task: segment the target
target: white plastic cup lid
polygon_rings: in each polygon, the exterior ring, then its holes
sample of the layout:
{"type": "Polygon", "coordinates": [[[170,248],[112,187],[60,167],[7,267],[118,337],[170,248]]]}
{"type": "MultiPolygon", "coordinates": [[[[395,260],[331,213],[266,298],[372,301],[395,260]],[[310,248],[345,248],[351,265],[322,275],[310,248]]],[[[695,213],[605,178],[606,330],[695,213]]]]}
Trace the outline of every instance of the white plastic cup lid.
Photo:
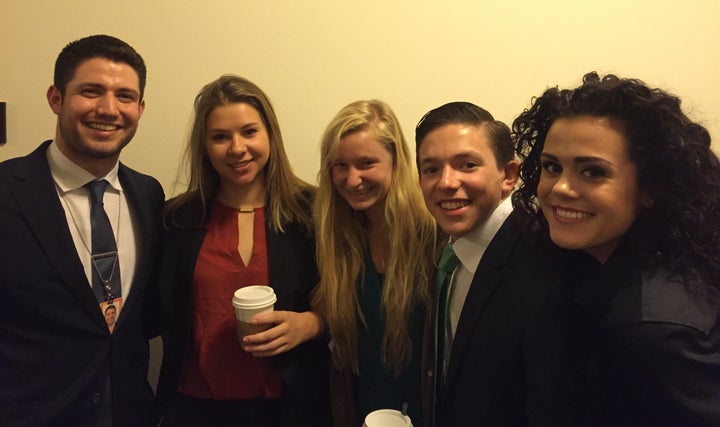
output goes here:
{"type": "Polygon", "coordinates": [[[272,305],[276,302],[277,298],[272,288],[268,286],[258,285],[254,285],[241,288],[235,291],[232,301],[233,307],[249,309],[264,307],[272,305]]]}
{"type": "Polygon", "coordinates": [[[370,413],[365,417],[364,426],[367,427],[412,427],[412,423],[409,417],[401,413],[400,411],[392,409],[380,409],[370,413]]]}

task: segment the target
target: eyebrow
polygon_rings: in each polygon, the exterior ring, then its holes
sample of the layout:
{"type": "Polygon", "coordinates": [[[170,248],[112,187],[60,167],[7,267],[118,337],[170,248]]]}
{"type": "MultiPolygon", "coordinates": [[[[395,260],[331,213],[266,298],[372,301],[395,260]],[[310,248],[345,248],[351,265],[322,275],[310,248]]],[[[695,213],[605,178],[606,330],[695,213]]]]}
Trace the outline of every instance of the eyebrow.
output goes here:
{"type": "Polygon", "coordinates": [[[366,161],[377,161],[379,157],[375,156],[376,157],[370,156],[364,155],[364,156],[352,159],[347,159],[343,157],[339,156],[334,156],[336,157],[332,160],[335,161],[341,161],[354,163],[366,161]]]}
{"type": "MultiPolygon", "coordinates": [[[[581,156],[573,158],[573,163],[581,164],[584,163],[604,163],[612,166],[612,163],[604,158],[592,156],[581,156]]],[[[545,153],[541,153],[540,156],[541,157],[549,160],[558,161],[557,157],[551,154],[545,153]]]]}
{"type": "MultiPolygon", "coordinates": [[[[217,127],[219,128],[209,128],[205,131],[208,132],[226,132],[231,131],[236,128],[232,127],[233,128],[223,128],[217,127]]],[[[259,125],[259,122],[250,122],[243,124],[238,127],[242,130],[246,129],[250,127],[259,125]]]]}
{"type": "MultiPolygon", "coordinates": [[[[481,155],[474,151],[464,151],[466,152],[457,153],[450,158],[450,161],[465,160],[469,158],[476,159],[484,163],[485,159],[481,155]]],[[[431,157],[420,158],[420,165],[425,163],[439,161],[436,157],[429,156],[431,157]]]]}
{"type": "Polygon", "coordinates": [[[363,155],[359,157],[358,156],[357,160],[371,160],[379,158],[377,157],[379,156],[363,155]]]}
{"type": "Polygon", "coordinates": [[[419,164],[421,165],[423,164],[430,163],[436,161],[436,159],[432,157],[426,157],[424,158],[420,158],[419,164]]]}
{"type": "MultiPolygon", "coordinates": [[[[105,84],[93,82],[82,82],[78,84],[78,88],[82,89],[87,88],[94,88],[107,89],[107,86],[105,84]]],[[[130,92],[139,95],[139,91],[133,88],[129,87],[121,87],[116,90],[116,92],[130,92]]]]}

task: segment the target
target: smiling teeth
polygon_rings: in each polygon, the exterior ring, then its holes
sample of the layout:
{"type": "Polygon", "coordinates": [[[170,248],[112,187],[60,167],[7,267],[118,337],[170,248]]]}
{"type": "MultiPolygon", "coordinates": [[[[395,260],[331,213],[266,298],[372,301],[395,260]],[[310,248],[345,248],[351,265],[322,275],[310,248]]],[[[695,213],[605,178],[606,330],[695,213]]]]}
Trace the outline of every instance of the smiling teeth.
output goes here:
{"type": "Polygon", "coordinates": [[[448,202],[441,202],[440,205],[442,209],[448,210],[452,210],[461,208],[470,204],[469,201],[450,201],[448,202]]]}
{"type": "Polygon", "coordinates": [[[88,126],[94,129],[104,131],[110,131],[114,130],[118,128],[118,126],[98,123],[89,123],[88,126]]]}
{"type": "Polygon", "coordinates": [[[569,219],[580,219],[588,217],[589,215],[588,213],[572,210],[567,210],[559,208],[556,208],[556,213],[559,217],[569,219]]]}

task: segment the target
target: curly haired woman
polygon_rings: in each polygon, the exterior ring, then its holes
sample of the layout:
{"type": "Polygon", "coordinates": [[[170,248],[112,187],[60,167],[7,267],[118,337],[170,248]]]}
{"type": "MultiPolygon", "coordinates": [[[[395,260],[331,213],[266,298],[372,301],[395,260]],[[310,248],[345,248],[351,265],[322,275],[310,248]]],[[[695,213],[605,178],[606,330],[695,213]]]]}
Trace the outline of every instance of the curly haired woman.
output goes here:
{"type": "Polygon", "coordinates": [[[523,183],[512,199],[525,215],[545,228],[556,245],[590,254],[586,274],[574,297],[584,322],[578,323],[579,348],[587,350],[583,374],[587,384],[587,406],[583,408],[584,425],[720,425],[720,207],[720,164],[712,149],[708,130],[687,118],[677,97],[636,80],[588,73],[578,89],[550,88],[513,122],[518,154],[524,159],[520,173],[523,183]]]}

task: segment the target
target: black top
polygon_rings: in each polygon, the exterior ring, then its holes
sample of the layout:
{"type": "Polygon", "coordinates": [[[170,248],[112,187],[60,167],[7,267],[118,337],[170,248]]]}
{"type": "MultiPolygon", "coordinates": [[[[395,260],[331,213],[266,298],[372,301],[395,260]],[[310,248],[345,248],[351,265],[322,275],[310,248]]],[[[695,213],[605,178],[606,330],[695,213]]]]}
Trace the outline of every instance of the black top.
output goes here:
{"type": "Polygon", "coordinates": [[[596,265],[596,271],[577,288],[575,299],[586,323],[576,336],[586,338],[587,360],[587,402],[585,425],[720,425],[720,296],[715,288],[703,283],[696,284],[690,289],[682,279],[662,269],[651,271],[639,267],[638,259],[626,245],[622,245],[603,266],[596,265]]]}

